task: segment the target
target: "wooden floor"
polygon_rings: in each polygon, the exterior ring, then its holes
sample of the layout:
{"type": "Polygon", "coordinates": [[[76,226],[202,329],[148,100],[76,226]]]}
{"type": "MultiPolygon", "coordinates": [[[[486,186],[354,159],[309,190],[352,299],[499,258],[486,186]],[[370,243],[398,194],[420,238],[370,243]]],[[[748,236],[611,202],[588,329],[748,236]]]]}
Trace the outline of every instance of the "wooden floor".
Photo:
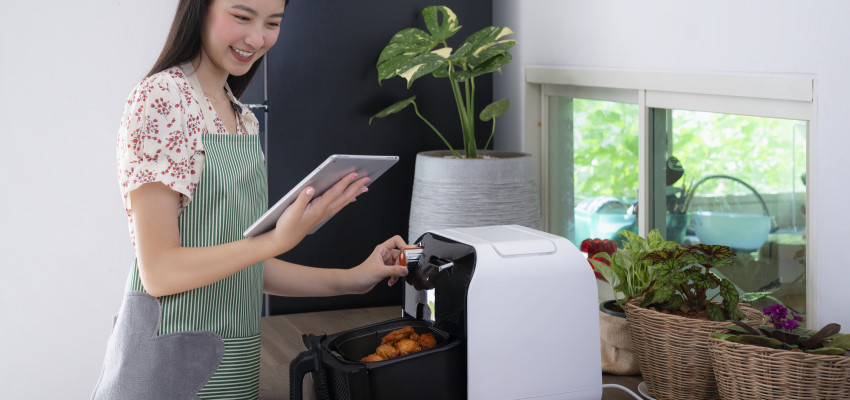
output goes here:
{"type": "MultiPolygon", "coordinates": [[[[305,349],[300,336],[305,333],[334,333],[399,317],[401,316],[401,310],[398,306],[387,307],[356,309],[272,316],[261,318],[261,373],[260,400],[274,400],[289,399],[289,363],[299,353],[305,349]]],[[[642,380],[639,376],[614,376],[603,374],[603,384],[616,384],[624,386],[638,394],[637,387],[642,380]]],[[[634,400],[632,396],[618,389],[605,388],[602,399],[609,400],[634,400]]]]}

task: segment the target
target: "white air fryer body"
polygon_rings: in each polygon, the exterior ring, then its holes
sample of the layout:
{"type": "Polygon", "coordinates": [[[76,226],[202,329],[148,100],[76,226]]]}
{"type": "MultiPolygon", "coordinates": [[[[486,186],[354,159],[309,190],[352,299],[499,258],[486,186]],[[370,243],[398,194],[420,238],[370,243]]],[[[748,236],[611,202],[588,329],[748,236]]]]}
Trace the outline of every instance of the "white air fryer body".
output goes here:
{"type": "MultiPolygon", "coordinates": [[[[429,233],[473,247],[475,251],[475,269],[466,295],[468,399],[601,399],[602,385],[596,279],[587,260],[572,243],[562,237],[516,225],[436,230],[429,233]]],[[[405,311],[417,302],[414,290],[406,290],[405,311]]]]}

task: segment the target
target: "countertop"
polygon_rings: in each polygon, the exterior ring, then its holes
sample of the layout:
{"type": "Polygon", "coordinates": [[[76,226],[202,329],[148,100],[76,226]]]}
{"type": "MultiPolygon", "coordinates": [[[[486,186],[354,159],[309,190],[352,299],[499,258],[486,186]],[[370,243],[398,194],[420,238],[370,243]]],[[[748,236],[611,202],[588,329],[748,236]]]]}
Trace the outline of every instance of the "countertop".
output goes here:
{"type": "MultiPolygon", "coordinates": [[[[260,400],[278,400],[287,399],[289,394],[289,362],[305,348],[301,341],[301,335],[305,333],[333,333],[395,318],[402,316],[400,307],[392,306],[293,314],[265,317],[261,318],[261,356],[260,379],[260,400]]],[[[642,380],[640,376],[618,376],[603,374],[603,383],[623,385],[638,394],[637,387],[642,380]]],[[[633,400],[632,395],[617,389],[605,388],[602,399],[609,400],[633,400]]]]}

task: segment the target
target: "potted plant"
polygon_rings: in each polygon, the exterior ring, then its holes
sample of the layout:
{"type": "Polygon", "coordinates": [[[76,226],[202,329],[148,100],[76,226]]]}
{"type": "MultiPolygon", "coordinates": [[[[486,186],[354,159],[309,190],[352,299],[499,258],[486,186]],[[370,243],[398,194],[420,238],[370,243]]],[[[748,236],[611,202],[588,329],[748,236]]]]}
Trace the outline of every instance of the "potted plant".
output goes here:
{"type": "MultiPolygon", "coordinates": [[[[680,244],[685,244],[685,239],[688,227],[691,221],[689,212],[690,204],[693,198],[693,180],[690,184],[684,181],[680,187],[672,186],[672,182],[669,186],[668,184],[666,226],[668,238],[680,244]]],[[[668,169],[671,161],[668,159],[668,169]]],[[[677,164],[678,159],[673,158],[677,164]]]]}
{"type": "Polygon", "coordinates": [[[624,237],[623,248],[610,252],[588,252],[591,257],[590,261],[594,268],[610,285],[615,294],[616,299],[608,304],[607,308],[623,313],[625,302],[640,296],[654,280],[656,275],[655,271],[657,266],[645,257],[649,254],[659,250],[675,248],[678,244],[674,242],[665,240],[657,229],[651,230],[646,239],[624,228],[617,233],[624,237]]]}
{"type": "Polygon", "coordinates": [[[645,256],[654,251],[676,247],[676,242],[665,241],[658,230],[651,230],[646,239],[628,230],[622,230],[617,232],[624,237],[623,248],[619,249],[614,241],[614,249],[605,248],[604,242],[600,242],[601,248],[597,249],[592,240],[587,243],[589,260],[594,269],[611,286],[615,299],[601,303],[599,312],[600,324],[600,338],[603,372],[621,375],[634,375],[640,372],[632,341],[628,333],[628,326],[623,307],[625,302],[642,294],[643,292],[655,278],[655,266],[645,256]]]}
{"type": "Polygon", "coordinates": [[[712,333],[709,347],[715,376],[721,399],[770,399],[779,398],[804,399],[850,398],[850,334],[840,334],[840,325],[834,323],[828,324],[816,332],[797,326],[804,320],[779,303],[762,309],[771,325],[754,327],[738,322],[724,331],[712,333]]]}
{"type": "Polygon", "coordinates": [[[729,280],[720,278],[711,271],[718,266],[731,264],[736,254],[727,246],[699,244],[694,246],[677,246],[672,249],[660,249],[647,254],[644,258],[654,265],[656,278],[648,287],[643,297],[626,302],[625,306],[630,334],[637,353],[639,365],[649,393],[655,398],[690,399],[713,399],[719,397],[708,351],[709,334],[728,325],[728,320],[741,321],[750,326],[761,325],[763,318],[760,312],[738,302],[739,294],[736,287],[729,280]]]}
{"type": "Polygon", "coordinates": [[[449,46],[449,41],[461,28],[457,15],[446,6],[430,6],[421,11],[427,31],[414,27],[405,28],[395,34],[381,52],[376,65],[379,82],[396,77],[405,79],[409,90],[417,79],[429,75],[437,79],[445,79],[451,89],[452,100],[456,104],[460,125],[455,129],[461,133],[464,148],[462,154],[453,148],[445,134],[420,113],[415,95],[395,103],[375,114],[369,121],[396,113],[412,106],[414,113],[447,145],[448,151],[421,152],[417,156],[410,218],[409,239],[414,240],[426,230],[451,227],[502,224],[517,224],[538,228],[540,224],[539,208],[534,166],[530,154],[507,152],[485,152],[495,132],[495,120],[508,109],[509,99],[499,99],[477,111],[474,102],[475,78],[498,71],[513,60],[509,49],[515,45],[515,40],[502,38],[513,33],[508,27],[488,26],[470,35],[454,47],[449,46]],[[485,145],[479,150],[475,137],[475,116],[485,122],[492,121],[492,129],[485,145]]]}

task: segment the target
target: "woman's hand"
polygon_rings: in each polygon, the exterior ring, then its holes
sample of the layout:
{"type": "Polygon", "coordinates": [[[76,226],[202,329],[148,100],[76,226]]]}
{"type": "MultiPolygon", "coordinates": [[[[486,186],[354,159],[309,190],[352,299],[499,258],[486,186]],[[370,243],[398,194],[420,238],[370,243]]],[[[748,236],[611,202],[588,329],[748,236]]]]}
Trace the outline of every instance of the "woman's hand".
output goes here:
{"type": "Polygon", "coordinates": [[[399,278],[407,275],[408,271],[406,266],[398,265],[400,249],[404,248],[407,244],[400,236],[396,235],[376,247],[375,249],[363,263],[350,270],[351,274],[351,292],[361,294],[370,291],[377,283],[386,278],[389,277],[388,285],[392,286],[399,278]]]}
{"type": "Polygon", "coordinates": [[[274,241],[279,244],[281,254],[295,247],[308,233],[338,212],[344,207],[355,200],[357,196],[369,190],[365,187],[371,180],[367,177],[357,179],[357,173],[350,173],[344,177],[321,196],[313,198],[315,190],[311,187],[305,188],[294,202],[288,207],[277,221],[275,229],[270,232],[274,237],[274,241]]]}

